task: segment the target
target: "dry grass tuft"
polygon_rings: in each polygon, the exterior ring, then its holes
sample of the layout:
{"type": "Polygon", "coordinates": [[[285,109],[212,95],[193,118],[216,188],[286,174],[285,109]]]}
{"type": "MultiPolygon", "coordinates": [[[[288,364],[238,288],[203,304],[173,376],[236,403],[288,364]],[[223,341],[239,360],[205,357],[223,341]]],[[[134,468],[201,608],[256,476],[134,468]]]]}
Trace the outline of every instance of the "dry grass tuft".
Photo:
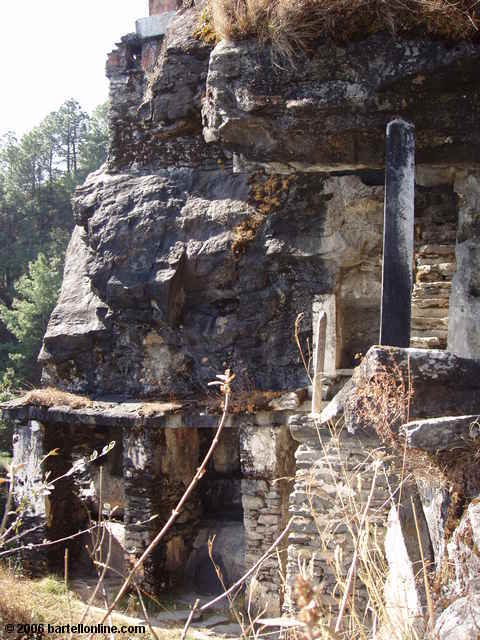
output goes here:
{"type": "Polygon", "coordinates": [[[139,415],[146,417],[150,417],[166,413],[171,413],[181,409],[182,408],[182,404],[175,402],[167,402],[154,401],[150,402],[143,402],[139,410],[139,415]]]}
{"type": "Polygon", "coordinates": [[[388,31],[395,34],[411,33],[453,40],[468,39],[477,36],[480,24],[480,16],[478,0],[396,0],[298,0],[294,2],[289,0],[209,0],[215,33],[218,37],[230,40],[254,38],[265,44],[272,44],[276,51],[291,58],[300,52],[309,52],[320,38],[329,38],[344,42],[377,32],[388,31]]]}
{"type": "Polygon", "coordinates": [[[259,230],[263,225],[268,215],[279,209],[281,205],[287,198],[291,183],[296,179],[293,174],[288,176],[272,174],[267,176],[262,172],[258,172],[249,177],[250,192],[249,197],[249,204],[253,207],[254,211],[248,215],[248,217],[233,229],[232,253],[238,259],[245,252],[246,248],[255,238],[259,230]]]}
{"type": "Polygon", "coordinates": [[[65,392],[52,387],[48,387],[41,389],[35,389],[28,392],[23,396],[23,401],[25,405],[29,404],[33,405],[50,407],[57,406],[67,406],[73,409],[79,409],[93,406],[94,403],[87,397],[65,392]]]}

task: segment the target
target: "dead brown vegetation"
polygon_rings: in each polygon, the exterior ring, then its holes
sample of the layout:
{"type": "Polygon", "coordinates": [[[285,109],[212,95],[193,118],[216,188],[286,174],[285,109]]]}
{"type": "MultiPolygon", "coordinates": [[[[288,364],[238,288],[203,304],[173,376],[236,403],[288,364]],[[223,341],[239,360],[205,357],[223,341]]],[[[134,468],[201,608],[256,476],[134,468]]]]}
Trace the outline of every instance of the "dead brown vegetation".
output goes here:
{"type": "Polygon", "coordinates": [[[32,405],[52,407],[55,406],[67,406],[73,409],[77,409],[89,407],[93,405],[93,402],[87,397],[70,393],[51,387],[47,387],[42,389],[35,389],[28,392],[23,396],[22,400],[25,405],[32,405]]]}
{"type": "Polygon", "coordinates": [[[480,23],[479,0],[458,0],[454,2],[446,0],[367,0],[278,0],[210,0],[210,9],[214,30],[218,37],[233,41],[254,38],[266,44],[272,44],[275,50],[291,58],[301,51],[309,52],[322,37],[344,42],[378,32],[387,31],[396,34],[411,33],[452,40],[468,39],[477,36],[480,23]]]}
{"type": "Polygon", "coordinates": [[[287,176],[274,174],[270,175],[266,175],[262,172],[258,172],[249,177],[250,192],[249,197],[249,203],[253,209],[246,219],[233,229],[232,252],[237,259],[245,252],[246,248],[255,238],[258,231],[264,223],[267,216],[280,208],[282,202],[286,199],[292,182],[296,177],[292,174],[287,176]]]}

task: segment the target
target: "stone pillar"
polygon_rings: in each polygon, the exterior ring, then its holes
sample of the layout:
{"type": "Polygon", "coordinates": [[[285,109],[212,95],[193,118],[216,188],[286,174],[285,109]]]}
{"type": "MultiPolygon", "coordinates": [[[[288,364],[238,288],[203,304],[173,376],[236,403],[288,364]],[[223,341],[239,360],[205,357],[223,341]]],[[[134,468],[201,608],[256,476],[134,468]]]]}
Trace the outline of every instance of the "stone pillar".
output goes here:
{"type": "MultiPolygon", "coordinates": [[[[149,544],[154,533],[154,521],[149,522],[150,518],[156,515],[155,487],[158,470],[154,465],[155,451],[159,444],[158,432],[152,429],[134,428],[124,427],[123,465],[124,475],[125,505],[124,519],[125,527],[126,567],[132,566],[135,561],[149,544]]],[[[155,570],[155,564],[160,564],[161,556],[158,548],[147,560],[139,577],[139,581],[150,591],[155,592],[157,585],[155,570]]]]}
{"type": "MultiPolygon", "coordinates": [[[[127,565],[133,563],[150,543],[168,519],[192,478],[199,463],[199,445],[198,430],[191,428],[173,428],[157,429],[137,427],[125,429],[124,450],[125,508],[125,544],[127,552],[127,565]]],[[[200,511],[198,490],[192,494],[166,536],[146,562],[141,580],[146,588],[153,592],[170,589],[183,583],[185,564],[197,530],[200,511]]]]}
{"type": "MultiPolygon", "coordinates": [[[[41,543],[44,539],[48,538],[46,500],[41,490],[44,471],[41,466],[41,461],[46,452],[44,447],[45,433],[45,427],[42,423],[32,420],[26,424],[16,425],[13,440],[13,462],[15,466],[23,464],[16,473],[14,487],[14,497],[16,506],[25,503],[25,509],[22,515],[22,530],[35,529],[21,539],[24,545],[41,543]]],[[[46,572],[48,568],[47,555],[45,548],[22,552],[22,561],[24,569],[31,574],[41,574],[46,572]]]]}
{"type": "Polygon", "coordinates": [[[314,368],[313,381],[312,404],[312,413],[320,413],[322,406],[322,386],[325,368],[326,331],[327,327],[327,317],[324,311],[319,316],[317,326],[317,341],[314,350],[314,368]]]}
{"type": "Polygon", "coordinates": [[[408,347],[410,339],[412,278],[414,236],[414,126],[400,119],[390,121],[387,127],[386,140],[385,181],[385,201],[383,247],[382,291],[380,341],[381,345],[408,347]]]}
{"type": "Polygon", "coordinates": [[[480,359],[480,173],[465,173],[458,176],[453,187],[458,195],[460,204],[456,246],[456,258],[457,268],[453,279],[449,307],[448,350],[460,356],[480,359]]]}
{"type": "MultiPolygon", "coordinates": [[[[296,446],[286,427],[259,427],[243,426],[240,432],[240,455],[242,471],[242,500],[244,513],[245,535],[245,565],[248,570],[273,543],[280,534],[288,521],[288,499],[290,484],[286,479],[294,474],[294,453],[296,446]]],[[[278,547],[280,566],[276,554],[264,561],[259,570],[249,582],[248,589],[254,609],[274,616],[280,614],[283,598],[281,574],[285,575],[286,561],[286,546],[285,542],[278,547]]]]}

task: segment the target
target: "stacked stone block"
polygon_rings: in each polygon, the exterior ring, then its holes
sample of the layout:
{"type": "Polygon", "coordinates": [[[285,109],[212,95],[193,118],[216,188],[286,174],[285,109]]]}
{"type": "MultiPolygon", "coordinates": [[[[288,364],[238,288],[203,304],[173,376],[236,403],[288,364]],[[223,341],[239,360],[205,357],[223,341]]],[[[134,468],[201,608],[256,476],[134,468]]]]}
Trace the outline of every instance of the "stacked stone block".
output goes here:
{"type": "MultiPolygon", "coordinates": [[[[365,434],[350,435],[345,430],[336,434],[325,425],[318,426],[312,417],[298,415],[291,419],[290,427],[293,437],[301,443],[296,452],[296,470],[294,487],[290,497],[290,514],[296,517],[289,536],[284,609],[288,613],[296,608],[294,592],[296,578],[301,571],[311,580],[313,586],[321,585],[321,604],[328,616],[329,609],[337,607],[342,594],[338,584],[345,581],[353,557],[360,519],[366,506],[373,481],[377,459],[371,454],[380,446],[376,436],[365,434]]],[[[379,467],[367,519],[369,533],[368,547],[372,555],[382,553],[388,511],[390,506],[389,491],[383,471],[379,467]]],[[[353,602],[357,614],[363,615],[368,605],[368,593],[361,580],[356,579],[353,602]]]]}
{"type": "MultiPolygon", "coordinates": [[[[242,500],[244,512],[245,538],[245,564],[248,569],[268,550],[287,524],[289,483],[287,478],[293,475],[295,443],[291,438],[286,427],[275,427],[242,427],[240,434],[240,454],[242,469],[242,500]]],[[[268,615],[279,615],[283,598],[281,575],[285,573],[286,559],[286,541],[278,547],[278,556],[275,552],[262,563],[248,585],[249,597],[256,612],[268,611],[268,615]]]]}
{"type": "Polygon", "coordinates": [[[456,268],[455,257],[455,242],[458,212],[452,185],[431,189],[428,200],[424,196],[421,191],[417,193],[418,204],[416,208],[415,231],[415,280],[412,297],[412,311],[411,346],[418,348],[435,348],[446,349],[447,343],[449,302],[452,278],[456,268]]]}

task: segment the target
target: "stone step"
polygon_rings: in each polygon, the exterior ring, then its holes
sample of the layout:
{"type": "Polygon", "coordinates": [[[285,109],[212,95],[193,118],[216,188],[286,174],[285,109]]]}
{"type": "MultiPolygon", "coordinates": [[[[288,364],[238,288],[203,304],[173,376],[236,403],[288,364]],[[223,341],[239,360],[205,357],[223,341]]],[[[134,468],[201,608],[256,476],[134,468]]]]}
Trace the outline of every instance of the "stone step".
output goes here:
{"type": "Polygon", "coordinates": [[[441,263],[433,265],[422,265],[416,269],[416,282],[435,282],[442,279],[442,278],[451,280],[452,277],[456,269],[455,263],[449,262],[441,263]]]}
{"type": "Polygon", "coordinates": [[[417,268],[426,265],[430,265],[434,266],[443,264],[447,263],[456,265],[454,260],[455,256],[453,255],[449,256],[444,255],[440,256],[415,256],[415,264],[417,268]]]}
{"type": "Polygon", "coordinates": [[[412,295],[412,308],[425,309],[435,308],[439,309],[443,309],[448,316],[449,296],[443,297],[423,297],[420,295],[412,295]]]}
{"type": "Polygon", "coordinates": [[[451,242],[454,246],[456,239],[456,234],[457,232],[456,225],[451,224],[447,224],[443,226],[439,226],[435,225],[431,228],[421,230],[419,239],[424,243],[430,242],[431,243],[442,243],[451,242]]]}
{"type": "Polygon", "coordinates": [[[452,225],[456,226],[457,214],[452,206],[439,204],[434,204],[422,210],[421,215],[417,218],[416,222],[423,225],[429,222],[434,224],[430,226],[441,225],[452,225]]]}
{"type": "Polygon", "coordinates": [[[431,336],[430,337],[426,337],[412,336],[410,339],[410,348],[433,349],[440,349],[444,348],[445,344],[445,340],[441,340],[440,338],[431,336]]]}
{"type": "Polygon", "coordinates": [[[412,329],[411,334],[415,339],[419,339],[436,337],[441,340],[446,341],[448,336],[448,331],[441,329],[428,329],[424,328],[420,329],[412,329]]]}
{"type": "Polygon", "coordinates": [[[423,257],[430,256],[455,256],[455,245],[449,244],[430,244],[426,243],[428,244],[423,244],[415,248],[415,254],[423,257]]]}
{"type": "Polygon", "coordinates": [[[412,319],[418,319],[429,318],[437,320],[447,320],[448,325],[448,309],[443,308],[431,307],[423,308],[419,305],[412,305],[412,311],[411,315],[412,319]]]}
{"type": "Polygon", "coordinates": [[[429,282],[415,282],[413,289],[413,296],[421,296],[425,298],[431,297],[434,298],[440,298],[444,297],[448,299],[450,295],[451,285],[451,281],[433,281],[429,282]]]}
{"type": "Polygon", "coordinates": [[[445,327],[445,332],[448,328],[448,318],[426,317],[412,317],[411,323],[412,331],[416,329],[424,331],[427,330],[441,330],[445,327]]]}

